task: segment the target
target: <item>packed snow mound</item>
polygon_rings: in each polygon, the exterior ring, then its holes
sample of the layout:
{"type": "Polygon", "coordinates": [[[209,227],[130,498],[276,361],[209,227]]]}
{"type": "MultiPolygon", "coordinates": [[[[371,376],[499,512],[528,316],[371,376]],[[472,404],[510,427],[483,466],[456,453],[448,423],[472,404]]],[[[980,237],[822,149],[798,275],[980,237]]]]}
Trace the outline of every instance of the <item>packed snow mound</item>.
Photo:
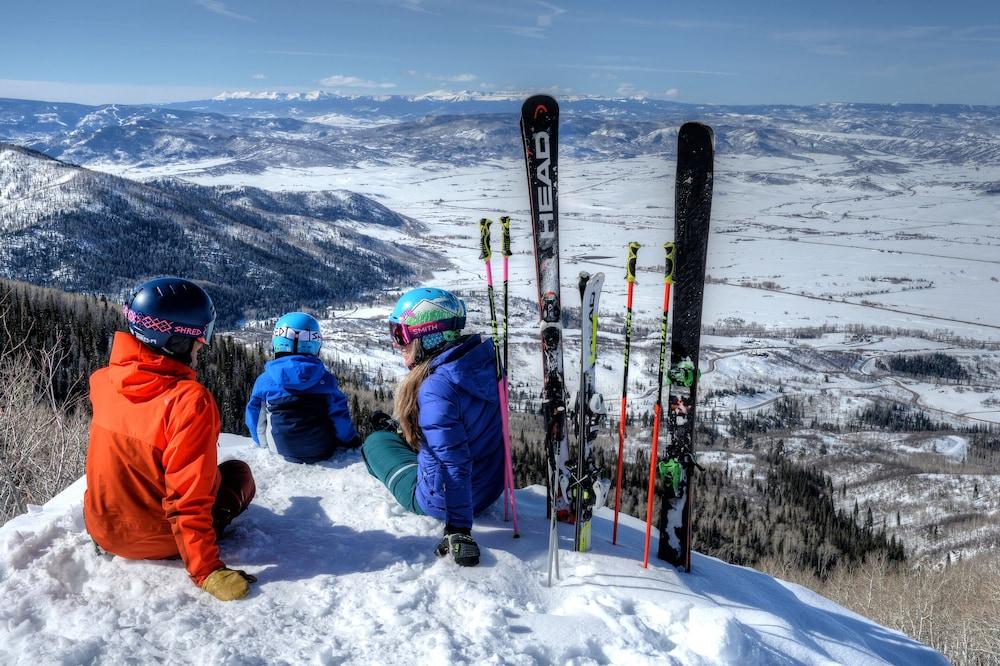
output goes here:
{"type": "Polygon", "coordinates": [[[517,491],[522,538],[514,541],[499,504],[478,521],[474,533],[484,551],[481,566],[464,569],[432,555],[441,527],[437,520],[406,514],[367,472],[357,452],[345,452],[316,467],[290,464],[236,435],[223,435],[220,459],[239,458],[251,463],[259,491],[249,511],[235,521],[221,547],[227,565],[254,573],[259,579],[248,599],[224,604],[193,586],[179,561],[130,561],[96,553],[86,533],[82,517],[83,478],[44,506],[33,508],[0,529],[0,663],[327,663],[457,664],[461,663],[782,664],[946,664],[943,656],[903,635],[877,625],[801,587],[695,553],[691,575],[654,562],[647,571],[641,568],[642,522],[623,516],[619,546],[610,545],[611,511],[598,510],[594,524],[594,551],[587,554],[571,553],[572,526],[561,525],[562,579],[550,589],[545,586],[547,532],[544,489],[535,487],[517,491]]]}

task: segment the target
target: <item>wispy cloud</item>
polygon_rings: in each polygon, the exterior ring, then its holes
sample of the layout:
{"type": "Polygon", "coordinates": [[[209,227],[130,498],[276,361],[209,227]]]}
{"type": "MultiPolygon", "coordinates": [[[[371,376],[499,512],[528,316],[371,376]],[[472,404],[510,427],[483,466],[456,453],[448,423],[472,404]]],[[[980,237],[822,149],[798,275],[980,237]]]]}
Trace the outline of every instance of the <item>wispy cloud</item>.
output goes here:
{"type": "MultiPolygon", "coordinates": [[[[603,72],[628,72],[651,73],[684,74],[691,74],[703,76],[722,76],[729,77],[739,75],[733,72],[706,70],[693,70],[662,68],[638,65],[630,65],[626,64],[614,65],[581,64],[573,63],[557,63],[552,66],[567,69],[578,69],[593,70],[592,78],[601,78],[603,72]]],[[[613,78],[612,74],[603,78],[613,78]]]]}
{"type": "Polygon", "coordinates": [[[369,5],[376,5],[404,10],[416,13],[429,14],[439,13],[430,10],[427,6],[426,0],[344,0],[347,2],[351,2],[355,4],[369,5]]]}
{"type": "Polygon", "coordinates": [[[219,0],[193,0],[195,4],[213,13],[239,20],[251,22],[256,22],[256,19],[236,12],[229,9],[224,3],[219,0]]]}
{"type": "Polygon", "coordinates": [[[887,63],[867,68],[860,76],[871,78],[891,79],[901,77],[919,77],[940,76],[949,78],[986,76],[995,77],[1000,74],[1000,61],[984,59],[978,60],[960,59],[956,61],[944,61],[933,64],[887,63]]]}
{"type": "Polygon", "coordinates": [[[678,97],[680,93],[679,88],[670,88],[658,95],[652,94],[646,89],[642,88],[630,83],[622,83],[616,90],[617,94],[624,97],[654,97],[664,99],[674,99],[678,97]]]}
{"type": "Polygon", "coordinates": [[[546,9],[546,12],[536,16],[536,22],[539,27],[547,27],[551,26],[552,22],[555,17],[566,13],[567,10],[547,2],[538,1],[537,4],[546,9]]]}
{"type": "Polygon", "coordinates": [[[255,80],[263,80],[267,78],[266,74],[260,73],[256,73],[251,77],[255,80]]]}
{"type": "Polygon", "coordinates": [[[934,34],[940,34],[948,29],[941,26],[901,26],[893,28],[831,28],[794,30],[773,33],[775,38],[787,41],[810,42],[821,42],[844,41],[854,42],[863,40],[867,41],[890,42],[908,40],[922,39],[934,34]]]}
{"type": "Polygon", "coordinates": [[[967,27],[958,29],[953,33],[953,38],[959,41],[978,42],[1000,42],[1000,24],[986,24],[984,25],[967,27]]]}
{"type": "Polygon", "coordinates": [[[307,57],[357,57],[357,53],[350,53],[346,52],[342,53],[312,51],[290,50],[267,50],[262,53],[273,55],[294,56],[307,57]]]}
{"type": "Polygon", "coordinates": [[[623,83],[617,88],[616,93],[621,96],[628,97],[648,97],[649,95],[647,90],[639,88],[633,84],[629,83],[623,83]]]}
{"type": "Polygon", "coordinates": [[[378,82],[362,79],[357,76],[339,75],[332,75],[321,80],[318,83],[323,86],[333,88],[357,88],[384,89],[395,88],[397,84],[389,82],[378,82]]]}
{"type": "Polygon", "coordinates": [[[480,78],[477,75],[469,73],[463,73],[452,75],[445,75],[429,73],[422,73],[413,69],[402,70],[402,74],[413,77],[448,83],[467,83],[476,81],[480,78]]]}
{"type": "Polygon", "coordinates": [[[567,13],[567,10],[553,4],[541,1],[534,3],[544,10],[536,13],[534,25],[497,25],[493,27],[518,36],[529,38],[540,39],[544,37],[548,29],[553,25],[553,21],[559,16],[567,13]]]}
{"type": "Polygon", "coordinates": [[[619,20],[625,24],[643,28],[664,29],[701,30],[724,30],[738,27],[733,24],[717,21],[675,20],[667,20],[649,19],[630,17],[623,17],[619,20]]]}
{"type": "Polygon", "coordinates": [[[471,82],[478,79],[477,75],[466,73],[461,74],[450,76],[439,77],[439,80],[450,82],[457,82],[461,83],[466,82],[471,82]]]}
{"type": "Polygon", "coordinates": [[[401,1],[392,3],[406,10],[421,13],[430,13],[424,5],[422,0],[399,0],[401,1]]]}
{"type": "Polygon", "coordinates": [[[215,87],[138,85],[107,83],[89,83],[56,81],[0,79],[0,98],[8,98],[88,104],[120,103],[143,104],[205,99],[211,98],[219,93],[219,89],[215,87]]]}
{"type": "Polygon", "coordinates": [[[839,57],[848,56],[871,44],[883,44],[907,41],[924,40],[933,36],[942,36],[948,29],[941,26],[900,26],[893,28],[833,28],[793,30],[773,33],[772,37],[776,40],[795,44],[810,52],[821,55],[839,57]]]}

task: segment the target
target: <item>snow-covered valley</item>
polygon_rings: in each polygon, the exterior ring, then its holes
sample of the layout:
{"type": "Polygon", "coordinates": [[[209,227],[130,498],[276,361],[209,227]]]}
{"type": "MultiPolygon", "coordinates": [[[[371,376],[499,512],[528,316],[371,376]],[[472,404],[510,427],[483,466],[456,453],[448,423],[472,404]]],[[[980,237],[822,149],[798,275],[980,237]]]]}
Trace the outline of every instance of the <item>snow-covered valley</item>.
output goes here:
{"type": "MultiPolygon", "coordinates": [[[[898,435],[861,428],[851,419],[867,406],[886,400],[909,405],[933,419],[959,428],[1000,423],[1000,200],[983,189],[1000,179],[1000,165],[975,168],[897,161],[813,157],[806,160],[721,155],[718,160],[705,301],[702,387],[707,397],[701,418],[713,418],[725,435],[728,412],[765,413],[780,398],[792,395],[808,403],[804,422],[790,432],[756,437],[761,452],[779,436],[801,461],[818,466],[851,491],[839,498],[844,509],[871,507],[876,521],[903,539],[914,561],[975,555],[1000,541],[1000,476],[994,465],[973,462],[964,436],[957,446],[924,446],[929,434],[898,435]],[[875,367],[880,357],[937,353],[953,354],[973,374],[965,381],[907,377],[875,367]],[[809,425],[839,424],[845,432],[830,435],[809,425]],[[942,540],[933,526],[948,523],[950,536],[942,540]]],[[[478,219],[512,215],[512,255],[510,262],[512,387],[532,393],[539,384],[534,268],[523,163],[498,160],[471,167],[430,164],[361,165],[352,169],[275,167],[253,175],[199,170],[187,164],[113,170],[133,178],[176,175],[203,185],[244,185],[289,192],[343,189],[358,192],[426,225],[423,234],[359,225],[355,228],[382,241],[442,253],[451,265],[434,273],[434,284],[460,292],[469,304],[474,327],[489,330],[484,267],[479,257],[478,219]]],[[[672,238],[673,162],[668,157],[646,157],[605,161],[563,161],[560,166],[561,255],[564,305],[578,309],[577,271],[605,271],[598,380],[611,414],[617,414],[621,391],[626,245],[640,241],[628,407],[636,414],[651,411],[654,400],[663,268],[662,243],[672,238]]],[[[378,302],[336,311],[323,324],[332,334],[331,357],[390,374],[403,372],[383,329],[392,301],[391,292],[378,302]]],[[[723,467],[747,456],[744,448],[706,453],[706,460],[723,467]]],[[[579,329],[567,330],[567,364],[579,357],[579,329]]],[[[631,432],[627,448],[648,450],[649,430],[631,432]]],[[[255,335],[253,321],[242,334],[252,339],[266,335],[266,324],[255,335]]],[[[605,434],[613,446],[616,426],[610,421],[605,434]]],[[[500,276],[500,257],[494,256],[494,275],[500,276]]]]}

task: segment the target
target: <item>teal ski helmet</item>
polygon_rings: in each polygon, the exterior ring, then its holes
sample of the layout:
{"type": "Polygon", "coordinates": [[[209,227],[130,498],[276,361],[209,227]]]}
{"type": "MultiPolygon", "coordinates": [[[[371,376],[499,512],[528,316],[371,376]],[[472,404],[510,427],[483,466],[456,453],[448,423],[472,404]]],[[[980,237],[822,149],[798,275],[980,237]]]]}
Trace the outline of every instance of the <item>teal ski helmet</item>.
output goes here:
{"type": "Polygon", "coordinates": [[[410,290],[401,296],[389,317],[389,329],[393,340],[398,346],[403,346],[416,339],[420,339],[424,351],[433,351],[449,342],[457,342],[466,323],[466,307],[463,301],[444,289],[423,287],[410,290]]]}
{"type": "Polygon", "coordinates": [[[310,315],[300,312],[292,312],[284,315],[277,320],[272,336],[272,347],[275,353],[296,353],[317,356],[322,346],[322,336],[320,326],[317,320],[310,315]]]}

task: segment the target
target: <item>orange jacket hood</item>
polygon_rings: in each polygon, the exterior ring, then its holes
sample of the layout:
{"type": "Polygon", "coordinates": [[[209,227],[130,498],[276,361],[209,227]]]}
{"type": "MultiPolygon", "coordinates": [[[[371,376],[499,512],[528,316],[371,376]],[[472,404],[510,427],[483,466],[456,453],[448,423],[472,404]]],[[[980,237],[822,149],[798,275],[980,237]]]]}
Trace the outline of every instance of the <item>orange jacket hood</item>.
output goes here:
{"type": "Polygon", "coordinates": [[[116,332],[109,367],[109,378],[112,384],[119,393],[133,403],[145,402],[158,397],[181,380],[196,380],[196,374],[193,368],[172,358],[155,352],[128,333],[116,332]]]}

